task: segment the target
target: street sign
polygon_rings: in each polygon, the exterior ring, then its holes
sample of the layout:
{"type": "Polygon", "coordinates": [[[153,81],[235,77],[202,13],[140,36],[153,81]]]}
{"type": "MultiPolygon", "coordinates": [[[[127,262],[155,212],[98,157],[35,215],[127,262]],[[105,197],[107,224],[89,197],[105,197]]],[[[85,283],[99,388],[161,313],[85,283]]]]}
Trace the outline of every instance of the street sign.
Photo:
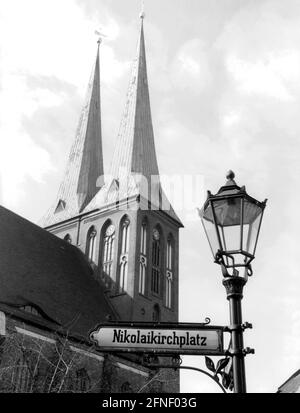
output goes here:
{"type": "Polygon", "coordinates": [[[157,324],[143,323],[131,323],[125,324],[123,323],[119,325],[101,325],[94,331],[90,335],[91,340],[95,342],[100,350],[108,352],[121,352],[167,354],[196,355],[224,355],[223,342],[223,328],[211,326],[195,324],[185,324],[177,323],[171,324],[161,323],[157,324]]]}

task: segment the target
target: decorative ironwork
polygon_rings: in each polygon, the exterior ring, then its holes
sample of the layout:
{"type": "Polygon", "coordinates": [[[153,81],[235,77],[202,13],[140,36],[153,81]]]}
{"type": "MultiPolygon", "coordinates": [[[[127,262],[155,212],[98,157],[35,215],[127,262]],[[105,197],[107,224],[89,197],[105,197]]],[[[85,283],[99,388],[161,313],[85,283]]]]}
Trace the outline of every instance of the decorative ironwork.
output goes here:
{"type": "Polygon", "coordinates": [[[248,347],[244,349],[243,352],[244,356],[251,354],[255,354],[255,350],[249,347],[248,347]]]}
{"type": "Polygon", "coordinates": [[[226,389],[233,390],[233,384],[232,365],[226,372],[225,370],[229,365],[231,361],[230,357],[223,358],[218,361],[216,367],[213,361],[209,357],[205,357],[206,366],[211,373],[199,368],[188,366],[182,366],[182,361],[181,356],[175,355],[168,364],[165,357],[162,359],[159,358],[150,354],[144,354],[142,360],[144,368],[145,367],[158,370],[161,369],[173,369],[190,370],[197,371],[205,375],[213,380],[221,389],[223,393],[227,393],[226,389]]]}
{"type": "MultiPolygon", "coordinates": [[[[190,366],[184,366],[180,365],[175,367],[171,364],[172,365],[162,365],[156,366],[156,368],[161,369],[172,369],[189,370],[196,371],[205,375],[211,379],[219,386],[223,393],[227,393],[226,388],[220,381],[219,377],[217,375],[213,375],[209,373],[202,369],[190,366]]],[[[226,377],[226,380],[230,381],[229,385],[231,385],[231,379],[230,379],[226,377]]]]}
{"type": "Polygon", "coordinates": [[[213,378],[214,376],[215,381],[220,382],[220,379],[222,379],[222,386],[228,389],[232,386],[233,386],[233,381],[232,376],[231,378],[232,373],[230,373],[231,369],[231,366],[227,373],[225,370],[226,368],[229,364],[232,358],[228,357],[218,360],[216,367],[212,359],[208,358],[210,357],[205,357],[206,368],[207,367],[213,374],[214,372],[213,378]]]}
{"type": "Polygon", "coordinates": [[[246,283],[247,282],[245,278],[239,277],[228,277],[223,280],[223,284],[226,289],[227,297],[228,299],[232,297],[237,297],[242,298],[243,296],[243,289],[246,283]]]}
{"type": "Polygon", "coordinates": [[[205,362],[206,366],[208,369],[209,370],[213,372],[215,372],[215,367],[214,362],[211,360],[212,359],[206,356],[205,358],[205,362]]]}
{"type": "Polygon", "coordinates": [[[178,355],[174,356],[172,359],[172,364],[175,366],[173,367],[177,367],[177,368],[181,366],[183,361],[181,357],[178,355]]]}
{"type": "Polygon", "coordinates": [[[216,374],[220,374],[226,367],[229,363],[230,359],[228,358],[223,358],[225,359],[220,359],[217,364],[216,369],[216,374]]]}

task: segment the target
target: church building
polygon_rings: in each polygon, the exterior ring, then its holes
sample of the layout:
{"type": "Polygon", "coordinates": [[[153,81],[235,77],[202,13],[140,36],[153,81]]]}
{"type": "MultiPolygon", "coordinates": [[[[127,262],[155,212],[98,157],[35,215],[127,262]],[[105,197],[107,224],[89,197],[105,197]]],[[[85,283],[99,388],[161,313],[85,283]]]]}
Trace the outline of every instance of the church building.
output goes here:
{"type": "Polygon", "coordinates": [[[183,225],[166,197],[160,182],[150,104],[144,32],[144,16],[142,13],[137,56],[134,61],[126,102],[110,170],[104,170],[101,118],[101,40],[98,41],[96,58],[75,138],[57,196],[38,227],[1,206],[0,210],[0,384],[0,391],[21,392],[179,392],[179,373],[166,370],[158,374],[142,366],[140,357],[104,354],[89,340],[89,334],[100,323],[121,321],[148,322],[178,322],[179,257],[179,230],[183,225]]]}

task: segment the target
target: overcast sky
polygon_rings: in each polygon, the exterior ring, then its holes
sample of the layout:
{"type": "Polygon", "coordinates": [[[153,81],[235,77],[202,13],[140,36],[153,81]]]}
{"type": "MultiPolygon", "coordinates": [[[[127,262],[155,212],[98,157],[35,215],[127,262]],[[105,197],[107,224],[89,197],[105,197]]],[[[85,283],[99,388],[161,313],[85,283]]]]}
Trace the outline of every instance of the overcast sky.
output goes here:
{"type": "MultiPolygon", "coordinates": [[[[260,200],[269,199],[254,266],[254,275],[246,286],[243,306],[244,320],[253,323],[255,329],[245,332],[246,345],[256,349],[256,354],[245,359],[249,392],[273,392],[293,373],[300,368],[300,327],[299,234],[300,76],[300,0],[146,0],[145,32],[153,119],[158,159],[161,173],[204,177],[204,188],[216,192],[223,183],[228,169],[235,170],[237,183],[246,186],[249,193],[260,200]]],[[[102,113],[105,165],[109,167],[124,105],[132,60],[135,56],[138,37],[140,0],[0,0],[0,178],[1,204],[36,223],[55,199],[74,136],[86,88],[96,53],[95,29],[101,28],[106,37],[101,49],[102,113]]],[[[214,324],[228,324],[228,310],[220,270],[213,262],[200,222],[184,211],[177,210],[186,227],[181,231],[180,252],[180,321],[201,322],[208,315],[214,324]]],[[[183,373],[182,378],[182,391],[219,391],[216,387],[198,373],[183,373]]],[[[202,357],[185,358],[186,365],[204,366],[202,357]]]]}

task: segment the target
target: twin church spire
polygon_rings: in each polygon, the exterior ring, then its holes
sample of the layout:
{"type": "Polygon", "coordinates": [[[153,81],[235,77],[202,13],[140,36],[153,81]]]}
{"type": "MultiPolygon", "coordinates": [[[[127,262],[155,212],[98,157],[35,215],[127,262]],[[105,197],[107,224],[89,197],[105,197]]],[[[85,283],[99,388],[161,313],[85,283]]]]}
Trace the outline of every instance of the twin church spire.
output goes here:
{"type": "Polygon", "coordinates": [[[119,134],[112,164],[112,175],[116,178],[122,178],[122,174],[128,174],[133,173],[142,174],[150,182],[151,176],[158,176],[159,172],[155,148],[148,83],[144,30],[144,14],[141,14],[141,29],[137,56],[133,65],[132,75],[128,91],[125,109],[121,123],[119,134]]]}
{"type": "Polygon", "coordinates": [[[99,39],[97,50],[96,59],[89,82],[84,105],[81,114],[76,132],[75,139],[72,145],[64,176],[58,192],[57,198],[54,204],[43,219],[41,224],[45,227],[53,224],[73,217],[77,215],[84,209],[97,193],[100,190],[97,184],[98,178],[104,175],[104,168],[102,144],[101,108],[100,85],[100,41],[99,39]]]}
{"type": "Polygon", "coordinates": [[[78,131],[79,142],[83,142],[81,163],[78,177],[77,190],[78,207],[79,211],[83,210],[93,198],[99,190],[99,183],[98,178],[104,175],[104,169],[102,145],[101,109],[100,88],[100,64],[99,57],[100,41],[99,39],[96,61],[88,91],[86,105],[83,110],[78,131]]]}
{"type": "MultiPolygon", "coordinates": [[[[99,40],[95,64],[89,84],[86,101],[82,111],[74,143],[72,147],[64,178],[59,190],[58,196],[55,203],[44,219],[43,226],[47,227],[77,216],[86,210],[101,208],[104,201],[111,186],[111,181],[108,188],[104,183],[104,169],[102,143],[101,120],[100,75],[100,42],[99,40]]],[[[110,174],[117,183],[125,176],[136,174],[142,174],[150,182],[151,176],[159,176],[159,171],[155,148],[148,83],[144,30],[144,14],[142,12],[140,33],[137,56],[134,62],[131,80],[129,86],[125,108],[114,154],[110,174]]]]}

